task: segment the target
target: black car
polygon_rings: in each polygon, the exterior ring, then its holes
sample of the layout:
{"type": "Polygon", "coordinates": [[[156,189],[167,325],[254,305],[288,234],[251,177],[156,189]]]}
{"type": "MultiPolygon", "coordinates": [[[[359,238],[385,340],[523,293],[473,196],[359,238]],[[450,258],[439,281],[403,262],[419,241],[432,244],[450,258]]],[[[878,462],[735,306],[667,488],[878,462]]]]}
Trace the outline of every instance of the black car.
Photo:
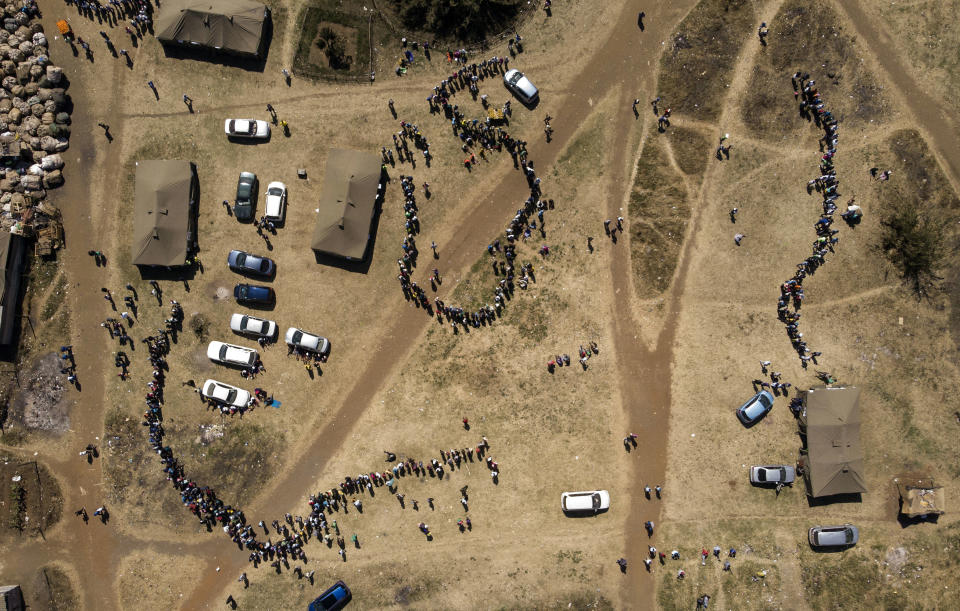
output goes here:
{"type": "Polygon", "coordinates": [[[343,581],[338,581],[317,598],[309,604],[308,611],[332,611],[341,609],[347,605],[352,599],[352,594],[350,590],[343,581]]]}
{"type": "Polygon", "coordinates": [[[273,304],[275,300],[275,295],[272,288],[263,286],[244,284],[237,284],[234,290],[234,296],[237,302],[242,303],[262,304],[267,305],[273,304]]]}
{"type": "Polygon", "coordinates": [[[238,182],[235,203],[233,208],[235,217],[240,221],[251,221],[254,217],[258,187],[258,180],[255,174],[248,172],[242,172],[239,177],[238,182]]]}

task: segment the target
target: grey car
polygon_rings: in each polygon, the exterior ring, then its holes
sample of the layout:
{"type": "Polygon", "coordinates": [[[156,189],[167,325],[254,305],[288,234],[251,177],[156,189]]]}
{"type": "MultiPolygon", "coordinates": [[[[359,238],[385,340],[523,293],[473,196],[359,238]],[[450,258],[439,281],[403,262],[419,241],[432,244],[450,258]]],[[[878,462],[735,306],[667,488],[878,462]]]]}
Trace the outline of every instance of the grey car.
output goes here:
{"type": "Polygon", "coordinates": [[[753,484],[776,484],[780,485],[793,483],[795,479],[795,468],[790,465],[774,465],[772,466],[752,466],[750,470],[750,482],[753,484]]]}
{"type": "Polygon", "coordinates": [[[263,276],[272,276],[275,270],[275,264],[271,259],[255,255],[238,250],[232,250],[228,256],[228,264],[231,270],[241,273],[248,273],[263,276]]]}
{"type": "Polygon", "coordinates": [[[253,219],[256,206],[256,201],[258,190],[258,180],[256,175],[250,172],[242,172],[239,176],[234,207],[234,214],[238,221],[249,221],[253,219]]]}
{"type": "Polygon", "coordinates": [[[815,526],[810,529],[808,535],[809,542],[812,547],[842,547],[855,545],[859,539],[859,533],[858,528],[850,524],[846,524],[839,526],[815,526]]]}

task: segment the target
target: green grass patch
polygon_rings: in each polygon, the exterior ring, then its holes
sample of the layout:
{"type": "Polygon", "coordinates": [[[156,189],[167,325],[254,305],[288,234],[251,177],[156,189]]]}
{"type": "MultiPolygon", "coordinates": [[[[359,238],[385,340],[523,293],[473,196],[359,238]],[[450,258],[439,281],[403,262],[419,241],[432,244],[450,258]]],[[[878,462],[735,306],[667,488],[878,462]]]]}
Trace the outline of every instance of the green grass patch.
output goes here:
{"type": "Polygon", "coordinates": [[[662,97],[664,106],[681,113],[703,120],[712,121],[719,117],[731,78],[731,73],[745,37],[749,36],[754,26],[755,16],[752,3],[748,0],[701,0],[679,25],[667,42],[661,58],[657,94],[662,97]]]}

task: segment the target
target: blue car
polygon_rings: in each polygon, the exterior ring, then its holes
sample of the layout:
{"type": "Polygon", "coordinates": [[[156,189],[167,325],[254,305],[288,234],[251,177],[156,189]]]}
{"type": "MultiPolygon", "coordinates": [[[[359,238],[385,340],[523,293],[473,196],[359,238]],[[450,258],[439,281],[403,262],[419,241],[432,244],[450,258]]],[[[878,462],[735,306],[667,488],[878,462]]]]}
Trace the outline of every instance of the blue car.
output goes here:
{"type": "Polygon", "coordinates": [[[763,390],[755,395],[737,409],[737,416],[742,423],[746,426],[751,426],[761,419],[772,409],[774,402],[774,397],[769,391],[763,390]]]}
{"type": "Polygon", "coordinates": [[[272,276],[275,270],[275,264],[271,259],[255,255],[239,250],[232,250],[228,255],[227,263],[231,270],[239,273],[260,275],[261,276],[272,276]]]}
{"type": "Polygon", "coordinates": [[[237,284],[234,290],[234,297],[238,303],[248,303],[269,305],[273,303],[275,299],[274,290],[268,287],[244,284],[237,284]]]}
{"type": "Polygon", "coordinates": [[[352,599],[352,594],[350,590],[343,581],[338,581],[312,602],[308,605],[308,611],[331,611],[341,609],[347,605],[352,599]]]}

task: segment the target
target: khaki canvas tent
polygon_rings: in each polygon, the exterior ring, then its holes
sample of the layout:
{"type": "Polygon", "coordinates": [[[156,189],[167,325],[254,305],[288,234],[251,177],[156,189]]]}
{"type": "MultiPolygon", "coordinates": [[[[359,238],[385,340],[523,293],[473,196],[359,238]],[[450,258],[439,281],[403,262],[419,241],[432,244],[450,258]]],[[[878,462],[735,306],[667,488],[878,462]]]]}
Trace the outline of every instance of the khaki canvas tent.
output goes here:
{"type": "Polygon", "coordinates": [[[265,25],[269,16],[268,10],[263,4],[250,0],[165,0],[161,5],[157,22],[157,38],[162,44],[192,47],[203,47],[234,54],[262,57],[265,25]]]}
{"type": "Polygon", "coordinates": [[[946,502],[943,487],[938,485],[930,478],[898,478],[894,480],[900,496],[900,513],[911,518],[944,514],[946,502]]]}
{"type": "Polygon", "coordinates": [[[135,200],[133,222],[132,262],[139,266],[163,266],[168,267],[183,266],[196,241],[198,184],[194,166],[191,162],[174,160],[150,160],[137,162],[135,178],[135,200]]]}
{"type": "Polygon", "coordinates": [[[381,176],[382,169],[379,157],[370,153],[341,149],[332,149],[327,160],[326,175],[319,203],[319,211],[311,244],[313,251],[352,260],[361,260],[365,258],[371,235],[371,226],[376,207],[382,193],[381,176]]]}
{"type": "Polygon", "coordinates": [[[808,495],[815,498],[844,494],[862,493],[867,491],[863,475],[864,467],[859,435],[860,429],[859,389],[855,387],[814,387],[803,393],[803,404],[799,420],[800,430],[806,437],[806,447],[802,449],[798,463],[803,469],[808,495]]]}

